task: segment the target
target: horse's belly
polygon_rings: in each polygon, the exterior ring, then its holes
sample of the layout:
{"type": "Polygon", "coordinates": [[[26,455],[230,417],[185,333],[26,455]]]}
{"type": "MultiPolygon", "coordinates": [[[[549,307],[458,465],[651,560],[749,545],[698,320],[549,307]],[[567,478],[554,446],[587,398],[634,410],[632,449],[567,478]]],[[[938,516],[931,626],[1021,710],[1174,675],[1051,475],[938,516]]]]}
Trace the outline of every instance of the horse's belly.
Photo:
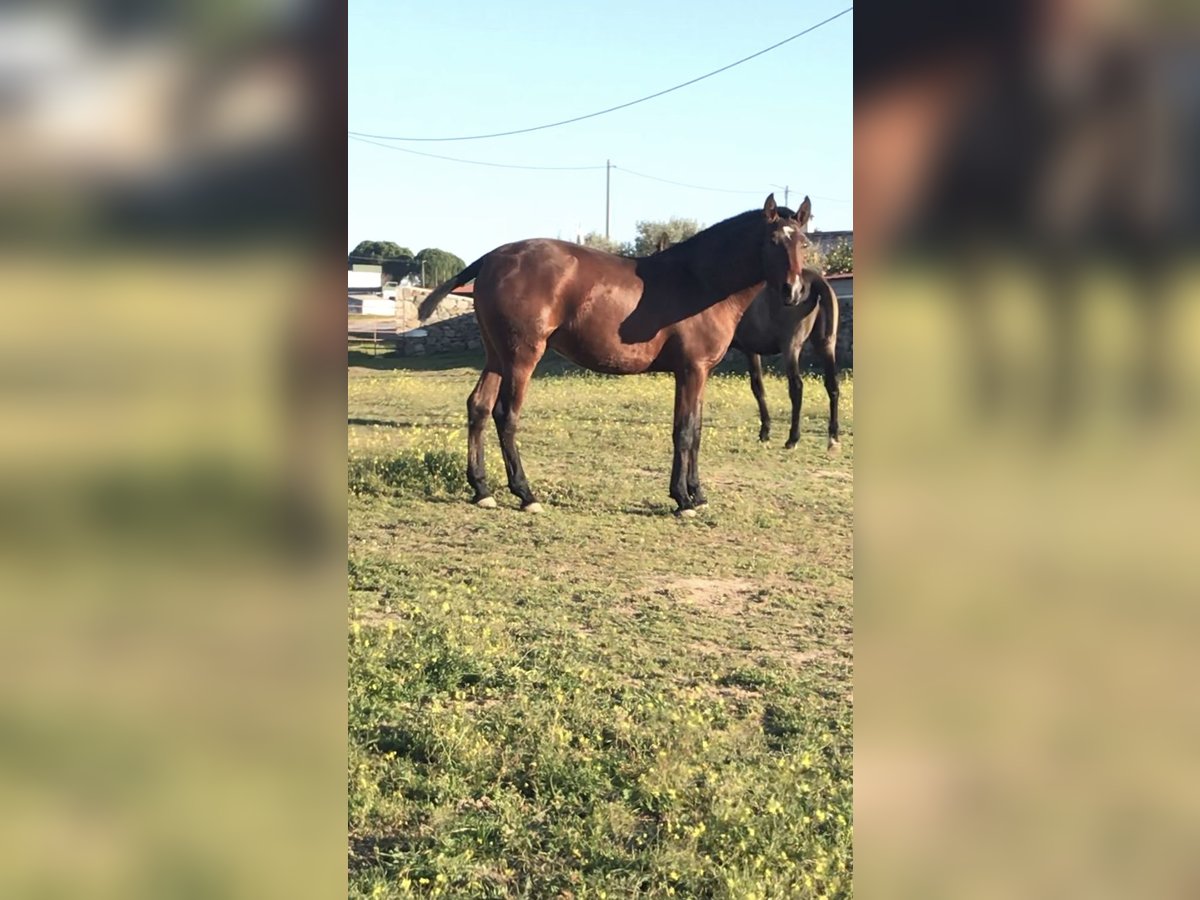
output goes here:
{"type": "Polygon", "coordinates": [[[610,289],[602,291],[593,291],[567,300],[557,327],[548,340],[552,348],[583,367],[607,374],[634,374],[647,371],[658,354],[662,342],[657,334],[648,341],[629,340],[623,325],[637,307],[636,297],[630,292],[610,289]]]}
{"type": "Polygon", "coordinates": [[[765,356],[777,354],[783,351],[778,338],[774,336],[751,335],[747,336],[737,335],[730,346],[744,353],[761,355],[765,356]]]}
{"type": "Polygon", "coordinates": [[[616,334],[601,334],[588,331],[582,322],[568,327],[560,328],[552,334],[548,342],[549,346],[557,352],[582,367],[606,374],[636,374],[649,370],[657,354],[647,345],[623,345],[616,334]]]}

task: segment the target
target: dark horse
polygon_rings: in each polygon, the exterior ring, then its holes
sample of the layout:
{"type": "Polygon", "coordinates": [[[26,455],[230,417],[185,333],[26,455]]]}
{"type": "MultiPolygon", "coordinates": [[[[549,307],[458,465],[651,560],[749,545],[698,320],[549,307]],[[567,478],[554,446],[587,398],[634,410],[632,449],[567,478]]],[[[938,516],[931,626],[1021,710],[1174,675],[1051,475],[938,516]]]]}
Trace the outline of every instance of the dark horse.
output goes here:
{"type": "Polygon", "coordinates": [[[824,384],[830,401],[828,450],[839,448],[838,409],[839,390],[835,352],[838,327],[838,301],[830,282],[816,269],[806,267],[801,274],[807,296],[797,305],[782,305],[772,291],[764,290],[755,299],[737,326],[731,346],[746,354],[749,364],[751,389],[758,404],[761,424],[759,440],[768,441],[770,433],[770,418],[763,386],[761,356],[784,353],[792,410],[791,427],[785,448],[793,448],[799,442],[803,386],[800,367],[801,352],[806,341],[813,341],[824,371],[824,384]]]}
{"type": "Polygon", "coordinates": [[[801,275],[808,243],[804,231],[812,212],[807,196],[796,213],[778,207],[770,194],[762,210],[752,210],[723,221],[666,250],[643,258],[628,258],[557,240],[535,239],[506,244],[488,253],[433,291],[420,305],[419,316],[423,322],[451,290],[474,279],[475,311],[487,357],[483,371],[468,399],[468,478],[477,506],[496,506],[485,480],[482,434],[489,414],[495,419],[510,488],[526,511],[542,510],[527,482],[515,441],[519,415],[532,372],[548,346],[583,367],[610,374],[673,372],[676,381],[673,432],[674,451],[670,489],[680,515],[690,515],[707,501],[698,475],[703,393],[708,376],[727,351],[740,318],[764,286],[779,293],[783,303],[798,304],[806,291],[801,275]]]}

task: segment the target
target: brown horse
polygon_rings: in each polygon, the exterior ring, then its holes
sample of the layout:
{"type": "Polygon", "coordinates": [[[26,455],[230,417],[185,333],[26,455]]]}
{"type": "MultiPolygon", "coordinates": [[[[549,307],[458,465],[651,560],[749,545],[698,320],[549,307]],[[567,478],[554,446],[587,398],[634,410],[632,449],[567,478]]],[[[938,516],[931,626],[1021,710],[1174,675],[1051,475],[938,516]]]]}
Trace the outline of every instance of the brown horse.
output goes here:
{"type": "Polygon", "coordinates": [[[809,242],[804,232],[812,210],[807,196],[796,213],[777,206],[772,193],[761,210],[751,210],[717,224],[664,251],[642,258],[621,257],[576,244],[546,239],[521,240],[492,250],[436,289],[420,304],[419,317],[423,322],[450,291],[474,279],[475,311],[486,353],[483,371],[468,399],[468,477],[477,506],[496,506],[485,479],[482,435],[489,413],[496,423],[510,490],[520,499],[522,510],[541,511],[525,475],[514,438],[530,375],[548,346],[585,368],[610,374],[675,373],[674,448],[670,493],[684,516],[707,502],[698,475],[703,393],[708,375],[726,353],[739,320],[763,287],[779,293],[782,303],[798,304],[806,291],[801,275],[809,242]]]}
{"type": "Polygon", "coordinates": [[[736,328],[732,346],[746,354],[749,362],[751,389],[758,404],[761,422],[760,441],[768,441],[770,433],[770,417],[764,394],[761,355],[784,354],[792,409],[791,428],[785,448],[790,449],[799,442],[803,388],[800,367],[801,352],[806,341],[813,341],[824,371],[824,383],[830,402],[828,450],[839,448],[838,409],[839,390],[835,352],[838,327],[838,305],[836,295],[830,283],[818,270],[805,267],[801,275],[806,297],[797,305],[782,305],[771,291],[765,289],[756,297],[736,328]]]}

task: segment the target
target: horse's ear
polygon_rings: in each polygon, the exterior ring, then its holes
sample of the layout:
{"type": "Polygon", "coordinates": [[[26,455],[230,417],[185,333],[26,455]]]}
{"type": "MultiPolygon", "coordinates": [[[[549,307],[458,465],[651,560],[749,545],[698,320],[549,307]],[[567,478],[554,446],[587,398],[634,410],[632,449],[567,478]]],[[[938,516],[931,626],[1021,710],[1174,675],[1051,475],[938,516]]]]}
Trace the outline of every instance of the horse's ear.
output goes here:
{"type": "Polygon", "coordinates": [[[768,222],[774,222],[778,217],[777,206],[773,192],[767,198],[764,205],[764,214],[768,222]]]}
{"type": "Polygon", "coordinates": [[[812,206],[810,198],[806,195],[796,214],[796,219],[802,230],[807,225],[811,217],[811,208],[812,206]]]}

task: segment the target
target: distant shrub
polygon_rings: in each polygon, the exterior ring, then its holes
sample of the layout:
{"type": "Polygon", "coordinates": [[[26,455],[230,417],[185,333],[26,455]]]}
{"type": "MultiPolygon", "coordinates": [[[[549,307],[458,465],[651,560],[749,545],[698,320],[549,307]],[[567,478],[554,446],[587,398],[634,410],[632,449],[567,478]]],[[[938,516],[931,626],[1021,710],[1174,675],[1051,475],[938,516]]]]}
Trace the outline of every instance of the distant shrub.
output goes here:
{"type": "Polygon", "coordinates": [[[841,237],[823,256],[823,266],[825,274],[829,275],[853,273],[853,248],[849,241],[841,237]]]}

